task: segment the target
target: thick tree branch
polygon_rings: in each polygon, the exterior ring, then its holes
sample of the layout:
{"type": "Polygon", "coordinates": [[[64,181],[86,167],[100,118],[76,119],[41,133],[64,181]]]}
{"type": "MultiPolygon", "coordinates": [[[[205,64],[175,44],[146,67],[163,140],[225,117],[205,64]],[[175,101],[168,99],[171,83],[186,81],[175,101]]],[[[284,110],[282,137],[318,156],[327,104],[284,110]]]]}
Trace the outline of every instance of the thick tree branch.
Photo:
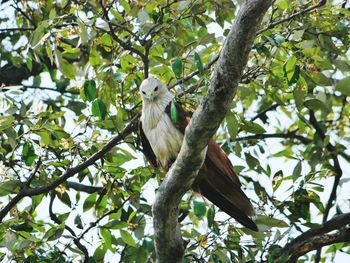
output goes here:
{"type": "Polygon", "coordinates": [[[292,263],[296,262],[299,257],[313,250],[319,249],[324,246],[340,242],[348,242],[350,239],[350,212],[342,215],[337,216],[326,222],[319,228],[310,229],[299,236],[293,240],[289,243],[285,245],[277,255],[273,256],[275,262],[288,262],[292,263]]]}
{"type": "Polygon", "coordinates": [[[240,80],[247,62],[249,53],[252,47],[257,31],[257,29],[265,13],[273,1],[259,0],[250,0],[245,2],[238,14],[224,45],[221,51],[217,66],[214,73],[208,93],[196,111],[189,125],[186,129],[183,144],[177,159],[169,171],[165,179],[158,190],[153,208],[153,214],[155,233],[156,253],[158,262],[182,262],[184,252],[183,243],[178,222],[178,206],[182,197],[190,187],[194,180],[203,162],[205,155],[206,145],[217,129],[228,111],[231,102],[236,92],[237,86],[240,80]]]}

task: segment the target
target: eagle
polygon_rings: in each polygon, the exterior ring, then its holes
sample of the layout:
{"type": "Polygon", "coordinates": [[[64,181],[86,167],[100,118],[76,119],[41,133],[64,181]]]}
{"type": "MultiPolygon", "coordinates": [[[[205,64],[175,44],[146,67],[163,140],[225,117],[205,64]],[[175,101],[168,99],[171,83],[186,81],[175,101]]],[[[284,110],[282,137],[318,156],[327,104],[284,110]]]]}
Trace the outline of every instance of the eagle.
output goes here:
{"type": "MultiPolygon", "coordinates": [[[[160,167],[167,172],[179,153],[184,136],[185,129],[189,122],[189,114],[186,113],[180,103],[176,102],[174,96],[168,89],[164,83],[155,77],[151,76],[144,80],[141,84],[139,90],[142,100],[142,111],[139,126],[139,133],[144,155],[153,167],[160,167]]],[[[248,198],[241,189],[241,184],[227,155],[215,141],[211,139],[208,144],[205,160],[192,186],[192,190],[202,195],[230,216],[234,218],[244,226],[254,231],[258,231],[257,226],[250,217],[254,215],[254,210],[251,203],[248,198]]]]}

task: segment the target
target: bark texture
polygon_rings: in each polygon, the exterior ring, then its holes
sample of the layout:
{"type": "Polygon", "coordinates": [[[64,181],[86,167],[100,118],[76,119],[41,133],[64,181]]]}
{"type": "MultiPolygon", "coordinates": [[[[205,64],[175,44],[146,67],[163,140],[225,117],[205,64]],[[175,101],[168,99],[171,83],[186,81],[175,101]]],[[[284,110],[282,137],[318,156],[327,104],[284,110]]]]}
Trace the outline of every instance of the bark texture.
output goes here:
{"type": "Polygon", "coordinates": [[[272,2],[269,0],[247,0],[241,8],[234,22],[223,47],[211,81],[211,85],[207,94],[194,114],[190,123],[186,129],[183,143],[177,159],[169,171],[164,181],[159,188],[157,193],[155,202],[152,209],[153,213],[157,262],[161,263],[166,262],[182,262],[184,253],[184,247],[178,222],[178,207],[182,197],[190,188],[204,160],[206,149],[209,139],[213,136],[226,114],[233,98],[247,62],[249,53],[252,47],[258,28],[263,17],[272,2]]]}
{"type": "Polygon", "coordinates": [[[350,238],[350,213],[346,213],[335,217],[328,221],[318,228],[311,229],[303,233],[299,236],[290,242],[285,245],[276,255],[272,255],[273,261],[277,263],[284,262],[293,263],[297,262],[298,258],[313,250],[315,250],[324,246],[336,243],[343,242],[349,242],[350,238]]]}

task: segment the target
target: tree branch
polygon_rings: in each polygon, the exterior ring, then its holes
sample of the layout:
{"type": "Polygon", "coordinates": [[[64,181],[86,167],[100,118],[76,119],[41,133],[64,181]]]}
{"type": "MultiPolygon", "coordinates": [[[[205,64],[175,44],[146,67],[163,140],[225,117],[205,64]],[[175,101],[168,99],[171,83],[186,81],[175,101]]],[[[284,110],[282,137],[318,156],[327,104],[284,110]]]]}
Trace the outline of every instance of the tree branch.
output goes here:
{"type": "Polygon", "coordinates": [[[313,141],[303,136],[297,134],[293,131],[289,131],[286,133],[280,133],[272,134],[274,133],[268,134],[270,133],[260,134],[250,135],[242,137],[237,137],[239,138],[234,139],[234,141],[239,141],[254,140],[270,138],[281,138],[294,139],[298,140],[304,144],[308,144],[312,142],[313,141]]]}
{"type": "Polygon", "coordinates": [[[94,193],[96,192],[102,195],[105,190],[105,188],[101,187],[86,185],[70,181],[67,181],[67,185],[71,188],[77,191],[81,191],[87,193],[94,193]]]}
{"type": "Polygon", "coordinates": [[[189,126],[186,128],[184,140],[179,154],[175,162],[170,169],[165,179],[159,188],[153,206],[153,218],[154,222],[157,262],[182,262],[184,251],[183,243],[178,222],[178,206],[182,197],[191,186],[204,160],[206,149],[206,145],[217,129],[228,111],[231,102],[233,98],[247,62],[249,53],[251,49],[256,35],[257,29],[265,13],[273,1],[259,0],[248,0],[242,7],[239,12],[223,47],[221,51],[217,66],[214,73],[208,93],[194,114],[189,126]]]}
{"type": "Polygon", "coordinates": [[[325,0],[320,0],[319,2],[305,9],[299,10],[301,11],[296,12],[291,15],[287,17],[277,21],[269,24],[268,26],[263,29],[258,31],[257,33],[260,34],[268,30],[273,28],[278,25],[291,20],[298,16],[302,15],[313,10],[318,8],[326,4],[327,1],[325,0]]]}
{"type": "Polygon", "coordinates": [[[89,225],[89,227],[84,230],[77,238],[79,240],[84,237],[84,235],[90,231],[93,228],[98,225],[99,222],[109,215],[114,214],[112,213],[117,213],[129,200],[129,198],[126,198],[121,205],[107,212],[101,216],[94,222],[89,225]]]}
{"type": "MultiPolygon", "coordinates": [[[[327,220],[331,207],[332,209],[333,203],[336,199],[338,186],[343,173],[339,163],[338,157],[336,152],[336,148],[330,143],[327,143],[326,148],[330,153],[331,157],[333,161],[333,170],[335,174],[334,180],[331,192],[324,211],[323,216],[322,222],[325,222],[327,220]]],[[[315,131],[315,134],[317,134],[323,142],[325,140],[326,136],[324,132],[320,126],[315,116],[314,112],[310,109],[310,120],[309,118],[310,124],[314,127],[315,131]]],[[[317,251],[315,259],[315,262],[317,263],[320,261],[321,257],[321,246],[317,251]]]]}
{"type": "Polygon", "coordinates": [[[288,262],[292,263],[296,262],[299,257],[313,250],[319,249],[324,246],[340,242],[348,242],[350,239],[350,212],[342,215],[334,217],[330,220],[325,222],[320,228],[311,229],[305,232],[287,244],[281,249],[277,255],[273,256],[275,262],[288,262]]]}
{"type": "MultiPolygon", "coordinates": [[[[332,190],[328,201],[326,205],[323,217],[323,222],[325,222],[326,221],[333,203],[333,202],[336,198],[336,191],[343,173],[339,163],[338,157],[336,153],[336,149],[331,143],[327,143],[326,148],[329,151],[333,161],[333,169],[336,175],[335,174],[335,179],[334,181],[332,190]]],[[[315,116],[314,112],[310,110],[310,124],[315,128],[316,132],[321,139],[323,142],[326,136],[324,132],[320,126],[315,116]]]]}
{"type": "Polygon", "coordinates": [[[19,31],[33,31],[36,29],[33,27],[23,27],[21,28],[4,28],[0,29],[0,32],[4,32],[19,31]]]}
{"type": "Polygon", "coordinates": [[[33,196],[48,192],[52,190],[64,182],[69,178],[73,176],[91,165],[101,158],[123,139],[135,130],[139,115],[136,115],[125,128],[124,130],[112,139],[99,151],[80,164],[72,168],[67,169],[67,170],[64,174],[53,181],[45,185],[35,188],[30,188],[26,186],[21,189],[10,201],[0,212],[0,223],[10,210],[24,197],[29,196],[33,196]]]}
{"type": "MultiPolygon", "coordinates": [[[[266,27],[258,31],[257,32],[257,36],[258,35],[270,29],[271,29],[280,24],[290,21],[296,17],[302,15],[320,7],[326,4],[327,0],[321,0],[316,4],[311,6],[305,9],[303,9],[287,17],[272,23],[271,23],[266,27]]],[[[168,88],[172,89],[177,85],[185,82],[191,79],[200,73],[199,70],[197,70],[190,73],[190,74],[179,79],[173,84],[168,88]]],[[[208,64],[205,65],[204,70],[206,70],[210,68],[213,64],[218,61],[220,55],[216,55],[208,64]]]]}
{"type": "MultiPolygon", "coordinates": [[[[89,254],[87,249],[80,241],[77,237],[75,233],[72,228],[65,224],[64,228],[72,235],[74,244],[78,247],[78,248],[84,255],[84,259],[83,261],[84,263],[88,263],[89,261],[89,254]]],[[[56,192],[52,192],[50,197],[49,210],[50,219],[59,225],[62,223],[53,211],[53,203],[56,196],[56,192]]]]}

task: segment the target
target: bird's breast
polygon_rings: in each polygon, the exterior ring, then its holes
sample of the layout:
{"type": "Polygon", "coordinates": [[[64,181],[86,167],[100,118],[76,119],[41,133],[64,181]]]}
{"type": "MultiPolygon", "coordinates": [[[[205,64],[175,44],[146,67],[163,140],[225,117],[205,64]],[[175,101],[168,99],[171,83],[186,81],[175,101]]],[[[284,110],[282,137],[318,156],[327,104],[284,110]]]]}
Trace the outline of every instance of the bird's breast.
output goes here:
{"type": "Polygon", "coordinates": [[[158,109],[155,107],[151,108],[143,110],[141,119],[142,123],[143,130],[152,148],[152,149],[160,163],[163,167],[167,167],[169,161],[176,159],[181,147],[183,138],[183,134],[176,128],[167,114],[162,109],[158,109]]]}

